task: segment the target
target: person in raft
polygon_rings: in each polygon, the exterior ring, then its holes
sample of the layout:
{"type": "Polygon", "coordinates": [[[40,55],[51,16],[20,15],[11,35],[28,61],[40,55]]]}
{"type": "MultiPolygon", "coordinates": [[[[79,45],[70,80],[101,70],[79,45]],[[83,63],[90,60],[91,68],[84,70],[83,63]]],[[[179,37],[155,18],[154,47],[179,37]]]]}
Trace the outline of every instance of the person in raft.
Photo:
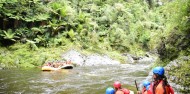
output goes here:
{"type": "Polygon", "coordinates": [[[149,89],[150,83],[149,81],[144,81],[143,83],[143,87],[141,92],[139,91],[138,90],[137,94],[147,94],[147,90],[149,89]]]}
{"type": "Polygon", "coordinates": [[[154,80],[150,85],[148,89],[147,94],[174,94],[174,90],[173,89],[169,84],[165,75],[164,76],[165,71],[163,67],[155,67],[153,70],[153,80],[154,80]]]}
{"type": "Polygon", "coordinates": [[[115,93],[116,94],[130,94],[130,91],[128,89],[124,88],[121,87],[121,83],[119,81],[115,81],[117,82],[114,82],[113,87],[114,85],[115,93]]]}
{"type": "Polygon", "coordinates": [[[106,89],[106,94],[115,94],[115,90],[111,87],[110,87],[106,89]]]}
{"type": "Polygon", "coordinates": [[[72,63],[70,59],[69,61],[61,62],[58,61],[54,62],[48,62],[43,65],[44,66],[48,66],[56,68],[62,67],[63,66],[69,64],[71,65],[72,63]]]}

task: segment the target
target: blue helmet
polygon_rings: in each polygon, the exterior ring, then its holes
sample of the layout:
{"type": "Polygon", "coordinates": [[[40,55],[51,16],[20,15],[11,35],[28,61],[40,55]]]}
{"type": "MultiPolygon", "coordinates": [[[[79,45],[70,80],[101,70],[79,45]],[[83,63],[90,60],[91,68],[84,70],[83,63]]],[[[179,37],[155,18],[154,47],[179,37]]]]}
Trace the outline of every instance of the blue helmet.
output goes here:
{"type": "Polygon", "coordinates": [[[155,67],[153,70],[154,75],[155,74],[159,74],[157,75],[163,76],[165,71],[163,67],[155,67]]]}
{"type": "Polygon", "coordinates": [[[146,90],[149,90],[150,85],[148,85],[147,87],[146,85],[146,90]]]}
{"type": "Polygon", "coordinates": [[[115,90],[111,87],[110,87],[106,89],[106,94],[114,94],[115,92],[115,90]]]}
{"type": "Polygon", "coordinates": [[[146,87],[151,84],[150,83],[149,81],[144,81],[143,84],[144,87],[146,87]]]}

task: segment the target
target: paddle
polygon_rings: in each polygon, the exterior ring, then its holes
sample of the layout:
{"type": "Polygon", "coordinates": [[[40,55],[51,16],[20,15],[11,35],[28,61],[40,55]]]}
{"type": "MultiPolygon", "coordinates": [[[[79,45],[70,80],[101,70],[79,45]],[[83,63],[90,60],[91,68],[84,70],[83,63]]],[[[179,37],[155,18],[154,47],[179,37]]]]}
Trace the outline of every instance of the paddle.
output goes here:
{"type": "Polygon", "coordinates": [[[136,80],[135,79],[135,83],[137,91],[138,91],[138,88],[136,80]]]}

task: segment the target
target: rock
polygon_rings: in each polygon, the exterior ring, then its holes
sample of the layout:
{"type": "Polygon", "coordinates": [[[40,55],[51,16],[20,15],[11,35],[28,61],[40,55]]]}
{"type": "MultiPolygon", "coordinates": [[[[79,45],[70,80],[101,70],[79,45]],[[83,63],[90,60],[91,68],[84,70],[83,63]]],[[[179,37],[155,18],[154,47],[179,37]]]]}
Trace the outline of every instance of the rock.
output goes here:
{"type": "Polygon", "coordinates": [[[80,65],[80,66],[84,64],[84,61],[86,57],[80,53],[74,50],[71,50],[67,52],[62,55],[62,59],[63,58],[67,60],[71,60],[74,64],[79,65],[80,65]]]}
{"type": "Polygon", "coordinates": [[[74,64],[82,66],[87,66],[102,65],[107,65],[120,64],[120,62],[112,59],[109,57],[105,55],[102,56],[98,54],[95,54],[87,56],[83,55],[80,53],[74,50],[71,50],[67,52],[62,55],[62,59],[63,58],[67,60],[71,60],[74,64]]]}
{"type": "Polygon", "coordinates": [[[127,58],[126,62],[129,63],[134,63],[135,62],[131,55],[129,54],[125,55],[127,56],[127,58]]]}
{"type": "Polygon", "coordinates": [[[113,60],[107,56],[93,55],[89,55],[91,56],[87,56],[87,57],[84,64],[86,66],[99,65],[107,65],[120,64],[120,62],[115,60],[113,60]]]}
{"type": "Polygon", "coordinates": [[[189,61],[190,59],[188,56],[182,56],[181,59],[185,61],[189,61]]]}
{"type": "MultiPolygon", "coordinates": [[[[184,82],[183,76],[181,79],[181,77],[177,77],[174,75],[170,75],[169,72],[173,72],[171,71],[181,68],[181,65],[185,62],[183,61],[188,61],[189,59],[189,57],[187,56],[181,56],[183,57],[179,57],[179,58],[172,61],[168,64],[167,65],[166,67],[165,65],[166,73],[167,74],[165,74],[168,79],[170,85],[174,88],[175,94],[181,94],[181,89],[183,92],[183,88],[185,90],[189,90],[187,89],[181,85],[179,85],[179,82],[184,82]]],[[[184,72],[185,73],[181,72],[180,75],[183,74],[184,74],[184,76],[188,78],[189,74],[184,72]]]]}
{"type": "Polygon", "coordinates": [[[154,62],[154,59],[150,57],[143,57],[140,59],[136,61],[139,63],[149,63],[154,62]]]}
{"type": "Polygon", "coordinates": [[[145,54],[145,56],[136,56],[124,53],[126,54],[124,56],[128,57],[126,59],[127,64],[128,63],[150,63],[155,61],[157,59],[153,58],[153,56],[152,56],[148,53],[145,54]]]}

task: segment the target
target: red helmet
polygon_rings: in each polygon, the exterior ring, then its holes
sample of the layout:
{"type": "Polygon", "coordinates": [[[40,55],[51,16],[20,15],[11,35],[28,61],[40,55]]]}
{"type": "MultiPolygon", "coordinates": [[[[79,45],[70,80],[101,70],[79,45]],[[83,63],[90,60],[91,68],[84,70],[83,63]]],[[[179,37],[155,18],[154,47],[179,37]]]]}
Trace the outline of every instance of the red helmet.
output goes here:
{"type": "Polygon", "coordinates": [[[114,84],[114,88],[118,89],[121,88],[121,83],[119,81],[115,81],[117,82],[114,82],[113,86],[114,84]]]}

